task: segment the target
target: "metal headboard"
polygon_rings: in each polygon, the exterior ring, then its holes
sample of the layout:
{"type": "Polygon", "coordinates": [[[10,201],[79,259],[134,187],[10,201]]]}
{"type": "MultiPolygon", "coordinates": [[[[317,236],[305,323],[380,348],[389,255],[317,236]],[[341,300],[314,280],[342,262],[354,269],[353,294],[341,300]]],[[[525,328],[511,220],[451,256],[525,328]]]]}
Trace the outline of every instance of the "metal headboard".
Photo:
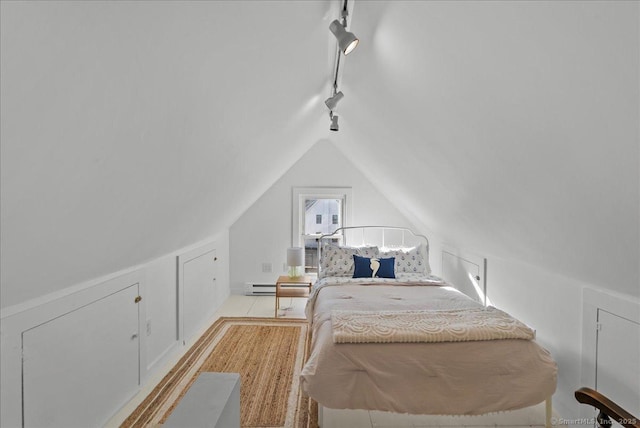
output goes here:
{"type": "Polygon", "coordinates": [[[354,246],[371,244],[383,247],[399,247],[414,246],[422,242],[425,246],[427,258],[429,254],[429,241],[427,237],[421,234],[416,233],[410,229],[402,227],[388,226],[351,226],[337,228],[332,234],[321,235],[317,240],[318,246],[318,265],[321,261],[323,243],[328,240],[331,241],[337,239],[340,245],[347,245],[354,246]],[[365,236],[371,239],[371,237],[378,238],[379,242],[369,242],[365,240],[365,236]],[[387,240],[389,233],[396,237],[391,244],[387,240]],[[361,237],[361,242],[356,242],[358,233],[361,237]]]}

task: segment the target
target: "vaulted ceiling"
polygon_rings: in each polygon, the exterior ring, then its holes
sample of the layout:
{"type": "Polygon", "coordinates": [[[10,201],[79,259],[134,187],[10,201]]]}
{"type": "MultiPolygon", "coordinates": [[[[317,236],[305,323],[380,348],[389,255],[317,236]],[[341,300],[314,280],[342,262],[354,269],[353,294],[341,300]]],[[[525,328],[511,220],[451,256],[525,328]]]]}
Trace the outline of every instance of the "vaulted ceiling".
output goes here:
{"type": "Polygon", "coordinates": [[[433,230],[452,243],[505,257],[513,257],[562,274],[630,293],[638,293],[640,183],[638,134],[639,6],[634,2],[474,2],[356,1],[350,26],[362,42],[343,62],[341,88],[345,95],[338,108],[341,130],[331,134],[324,99],[329,96],[336,44],[327,27],[338,15],[339,1],[100,2],[1,2],[1,72],[2,308],[155,258],[225,229],[317,141],[329,138],[392,201],[422,228],[433,230]]]}

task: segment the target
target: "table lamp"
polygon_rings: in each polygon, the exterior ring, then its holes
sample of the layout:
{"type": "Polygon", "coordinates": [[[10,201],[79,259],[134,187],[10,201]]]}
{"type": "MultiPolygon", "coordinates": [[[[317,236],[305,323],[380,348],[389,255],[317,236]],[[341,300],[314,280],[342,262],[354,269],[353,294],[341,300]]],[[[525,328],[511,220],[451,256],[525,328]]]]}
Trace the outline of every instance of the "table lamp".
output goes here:
{"type": "Polygon", "coordinates": [[[297,277],[303,275],[304,257],[303,248],[299,247],[292,247],[287,249],[287,259],[288,273],[289,277],[297,277]]]}

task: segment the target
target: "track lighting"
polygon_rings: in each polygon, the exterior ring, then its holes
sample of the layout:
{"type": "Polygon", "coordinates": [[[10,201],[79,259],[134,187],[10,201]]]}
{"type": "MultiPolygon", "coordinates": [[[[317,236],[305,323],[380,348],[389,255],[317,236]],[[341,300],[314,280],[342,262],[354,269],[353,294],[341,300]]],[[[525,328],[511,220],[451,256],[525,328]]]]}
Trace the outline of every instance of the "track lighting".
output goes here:
{"type": "Polygon", "coordinates": [[[355,49],[359,42],[356,36],[352,33],[346,30],[348,13],[348,0],[342,0],[341,21],[337,19],[331,22],[329,28],[336,38],[338,43],[338,50],[336,50],[335,69],[334,68],[333,81],[332,96],[326,99],[325,103],[329,111],[329,116],[331,120],[330,131],[339,131],[338,116],[333,113],[339,101],[345,96],[342,92],[338,90],[338,84],[340,68],[341,56],[340,52],[343,52],[345,56],[355,49]]]}
{"type": "Polygon", "coordinates": [[[333,131],[337,131],[339,130],[338,119],[338,115],[331,114],[331,121],[330,130],[333,131]]]}
{"type": "Polygon", "coordinates": [[[358,44],[359,40],[353,33],[346,31],[345,26],[342,25],[339,20],[335,20],[331,22],[329,27],[330,31],[334,34],[338,41],[339,47],[342,52],[346,55],[353,51],[358,44]]]}
{"type": "Polygon", "coordinates": [[[329,110],[334,110],[339,101],[344,97],[344,94],[340,91],[335,94],[331,97],[325,100],[325,103],[329,110]]]}

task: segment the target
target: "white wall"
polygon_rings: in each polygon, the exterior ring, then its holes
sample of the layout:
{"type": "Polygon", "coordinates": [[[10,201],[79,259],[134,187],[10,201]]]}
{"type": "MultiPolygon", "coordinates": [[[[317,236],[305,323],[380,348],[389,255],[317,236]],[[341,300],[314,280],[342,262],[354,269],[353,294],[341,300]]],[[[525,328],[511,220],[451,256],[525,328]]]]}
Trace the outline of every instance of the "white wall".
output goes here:
{"type": "Polygon", "coordinates": [[[145,327],[148,320],[151,324],[151,334],[147,340],[147,349],[148,357],[147,368],[151,370],[176,343],[177,337],[177,300],[176,283],[177,279],[176,272],[177,264],[175,255],[168,255],[149,263],[146,267],[146,281],[148,288],[146,299],[148,310],[144,321],[145,327]]]}
{"type": "Polygon", "coordinates": [[[6,308],[158,257],[224,230],[308,148],[303,137],[314,130],[318,117],[325,115],[320,92],[328,78],[329,31],[328,2],[231,2],[225,1],[175,2],[157,1],[125,2],[94,1],[4,2],[0,2],[1,164],[0,307],[6,308]],[[306,36],[290,39],[296,33],[306,36]]]}
{"type": "Polygon", "coordinates": [[[178,324],[177,312],[178,304],[176,287],[177,283],[177,264],[176,257],[181,254],[197,251],[203,244],[213,242],[218,260],[216,281],[226,290],[225,295],[229,292],[229,231],[224,231],[216,236],[184,248],[173,253],[162,257],[144,265],[145,282],[147,295],[145,328],[147,320],[151,320],[151,334],[147,339],[147,369],[151,372],[162,367],[164,363],[170,356],[171,351],[177,346],[178,324]]]}
{"type": "MultiPolygon", "coordinates": [[[[143,388],[148,380],[156,376],[190,346],[194,339],[211,320],[206,320],[185,332],[183,340],[178,341],[176,324],[178,320],[177,259],[179,255],[186,254],[194,255],[204,248],[216,248],[216,282],[218,297],[211,308],[205,310],[212,314],[224,301],[229,294],[229,233],[225,231],[217,235],[144,264],[140,265],[58,291],[28,302],[2,309],[0,313],[0,330],[1,346],[0,361],[2,369],[0,380],[2,418],[0,424],[4,427],[21,426],[22,333],[79,308],[86,307],[91,314],[91,304],[130,284],[138,284],[142,300],[139,304],[139,324],[137,333],[134,327],[127,334],[138,334],[140,349],[139,372],[141,384],[138,388],[143,388]],[[151,332],[147,335],[146,320],[151,320],[151,332]]],[[[84,343],[70,342],[57,352],[73,354],[86,347],[84,343]]],[[[130,398],[130,391],[123,391],[120,396],[122,405],[130,398]]],[[[81,323],[79,330],[89,332],[96,326],[81,323]]],[[[116,407],[104,410],[105,415],[114,414],[120,409],[116,407]]],[[[92,396],[85,395],[74,400],[93,400],[92,396]]],[[[211,278],[207,276],[201,283],[211,284],[211,278]]],[[[53,420],[65,420],[65,415],[58,415],[53,420]]],[[[68,395],[71,399],[77,391],[71,391],[68,395]]],[[[118,308],[113,308],[112,313],[117,316],[118,308]]],[[[192,309],[185,306],[183,314],[192,309]]],[[[138,381],[137,374],[134,384],[138,381]]]]}
{"type": "MultiPolygon", "coordinates": [[[[489,257],[488,282],[488,296],[494,305],[503,308],[519,319],[536,329],[537,341],[551,352],[558,365],[558,387],[553,397],[554,411],[560,416],[569,420],[585,416],[585,406],[578,403],[574,396],[574,391],[583,386],[596,388],[592,382],[595,375],[594,367],[584,362],[596,361],[595,348],[585,346],[582,339],[586,336],[595,336],[596,323],[582,312],[585,306],[584,295],[585,290],[594,290],[600,292],[603,306],[611,313],[629,317],[624,311],[628,312],[631,302],[635,302],[637,308],[640,301],[634,296],[615,293],[593,284],[566,277],[523,262],[495,257],[489,257]]],[[[610,352],[626,352],[637,355],[639,349],[627,346],[630,342],[621,337],[619,348],[610,352]]]]}
{"type": "Polygon", "coordinates": [[[523,262],[494,257],[488,257],[488,277],[487,295],[494,305],[503,309],[529,325],[536,330],[537,341],[550,352],[558,365],[558,386],[553,398],[554,412],[566,418],[579,418],[579,404],[573,396],[574,391],[580,387],[581,371],[581,347],[583,330],[582,317],[582,290],[588,284],[547,271],[523,262]]]}
{"type": "Polygon", "coordinates": [[[341,129],[335,143],[391,201],[457,246],[522,261],[559,274],[617,292],[640,296],[640,123],[640,3],[619,1],[523,2],[397,2],[380,3],[372,2],[356,3],[352,30],[371,46],[348,56],[343,81],[345,97],[340,106],[341,129]]]}
{"type": "MultiPolygon", "coordinates": [[[[389,225],[413,227],[403,214],[365,178],[341,152],[328,140],[320,140],[299,160],[235,222],[230,229],[230,241],[231,261],[230,272],[232,293],[243,293],[245,282],[275,283],[278,275],[283,274],[282,267],[286,260],[286,248],[291,246],[292,220],[292,187],[351,187],[353,192],[353,225],[389,225]],[[261,267],[263,262],[273,263],[273,273],[262,273],[261,267]]],[[[426,234],[430,239],[432,247],[432,265],[437,273],[440,265],[437,237],[426,234]]]]}

